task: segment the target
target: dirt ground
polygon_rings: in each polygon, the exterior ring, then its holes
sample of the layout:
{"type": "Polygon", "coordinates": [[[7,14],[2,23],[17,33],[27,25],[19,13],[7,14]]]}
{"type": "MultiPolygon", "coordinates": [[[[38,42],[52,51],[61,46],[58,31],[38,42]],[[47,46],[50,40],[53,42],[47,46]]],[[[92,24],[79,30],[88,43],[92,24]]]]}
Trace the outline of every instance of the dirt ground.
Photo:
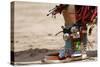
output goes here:
{"type": "MultiPolygon", "coordinates": [[[[17,62],[21,62],[40,61],[47,53],[56,51],[63,48],[64,46],[64,41],[62,37],[62,33],[57,36],[55,36],[56,33],[62,30],[61,27],[63,24],[64,26],[64,20],[62,15],[58,14],[56,18],[57,19],[55,19],[50,16],[49,17],[47,16],[46,15],[50,9],[54,8],[56,4],[40,3],[32,3],[28,2],[30,3],[24,2],[15,2],[15,10],[14,15],[15,13],[14,20],[14,44],[11,46],[14,46],[14,51],[12,47],[12,52],[16,53],[15,54],[15,61],[17,62]]],[[[88,40],[94,44],[93,48],[89,47],[88,50],[88,51],[96,51],[95,58],[97,55],[97,39],[96,41],[97,34],[94,32],[97,32],[96,25],[93,31],[93,34],[90,36],[88,36],[88,40]]],[[[87,54],[89,55],[90,52],[87,54]]]]}

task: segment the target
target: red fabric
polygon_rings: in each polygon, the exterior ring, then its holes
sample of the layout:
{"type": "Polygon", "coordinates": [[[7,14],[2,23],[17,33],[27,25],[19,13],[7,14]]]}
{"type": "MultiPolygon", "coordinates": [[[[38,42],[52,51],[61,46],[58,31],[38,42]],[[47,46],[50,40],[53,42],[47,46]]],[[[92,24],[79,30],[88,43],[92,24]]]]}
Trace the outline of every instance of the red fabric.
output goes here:
{"type": "Polygon", "coordinates": [[[93,13],[91,17],[90,21],[94,21],[93,20],[97,15],[97,9],[96,7],[93,11],[93,13]]]}
{"type": "Polygon", "coordinates": [[[83,23],[81,24],[86,24],[87,21],[91,21],[92,23],[93,19],[97,16],[97,10],[96,6],[93,10],[92,6],[82,6],[76,10],[76,18],[78,22],[79,20],[83,23]]]}

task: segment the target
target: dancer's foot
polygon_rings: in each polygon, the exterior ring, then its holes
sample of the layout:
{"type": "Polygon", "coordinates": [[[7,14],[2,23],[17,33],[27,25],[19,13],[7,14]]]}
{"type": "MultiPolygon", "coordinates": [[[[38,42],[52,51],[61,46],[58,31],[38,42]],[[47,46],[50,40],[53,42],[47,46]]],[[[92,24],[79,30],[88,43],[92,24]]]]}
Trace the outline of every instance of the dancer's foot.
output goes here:
{"type": "Polygon", "coordinates": [[[64,60],[66,58],[64,57],[60,58],[59,56],[59,60],[64,60]]]}

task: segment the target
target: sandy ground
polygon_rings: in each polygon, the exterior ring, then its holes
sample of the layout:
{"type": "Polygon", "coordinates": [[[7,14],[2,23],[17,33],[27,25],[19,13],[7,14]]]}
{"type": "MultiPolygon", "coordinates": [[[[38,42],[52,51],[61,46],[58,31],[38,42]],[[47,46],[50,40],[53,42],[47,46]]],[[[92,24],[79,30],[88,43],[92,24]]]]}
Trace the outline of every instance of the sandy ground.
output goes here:
{"type": "MultiPolygon", "coordinates": [[[[14,46],[14,51],[11,51],[15,53],[15,61],[18,62],[25,62],[41,60],[44,56],[46,54],[49,52],[57,51],[57,50],[62,48],[64,46],[64,42],[62,37],[62,33],[57,36],[53,36],[59,31],[61,31],[61,26],[64,25],[64,20],[62,15],[58,14],[56,18],[57,19],[52,18],[51,16],[47,17],[46,15],[50,9],[54,8],[56,4],[51,4],[33,3],[19,2],[15,2],[15,11],[14,15],[15,13],[14,28],[14,45],[11,46],[14,46]]],[[[94,31],[93,35],[88,37],[90,41],[93,41],[95,47],[92,49],[97,50],[96,43],[96,35],[95,30],[96,32],[96,25],[94,31]]],[[[88,50],[91,49],[90,47],[88,50]]]]}
{"type": "Polygon", "coordinates": [[[30,3],[16,2],[15,7],[15,17],[14,32],[15,34],[14,35],[15,45],[14,43],[15,48],[14,51],[20,51],[28,49],[31,47],[34,48],[48,48],[49,46],[49,49],[58,48],[64,45],[60,45],[64,43],[63,42],[62,36],[59,36],[55,37],[54,34],[55,34],[59,31],[61,30],[60,26],[63,25],[64,21],[62,15],[57,15],[57,18],[55,19],[50,16],[48,18],[46,15],[50,9],[51,9],[56,6],[54,5],[56,4],[44,4],[30,3]]]}

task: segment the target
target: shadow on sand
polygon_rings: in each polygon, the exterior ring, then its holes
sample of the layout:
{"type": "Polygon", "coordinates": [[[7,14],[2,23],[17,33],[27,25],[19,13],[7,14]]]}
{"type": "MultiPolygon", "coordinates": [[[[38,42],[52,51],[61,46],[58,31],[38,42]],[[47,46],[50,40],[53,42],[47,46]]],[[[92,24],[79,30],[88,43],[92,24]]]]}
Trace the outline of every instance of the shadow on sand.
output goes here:
{"type": "MultiPolygon", "coordinates": [[[[13,57],[14,61],[15,62],[28,62],[35,61],[42,60],[46,54],[53,52],[57,52],[59,50],[53,50],[45,49],[41,49],[35,48],[37,49],[29,49],[24,51],[16,52],[11,51],[11,54],[14,54],[14,59],[13,57]]],[[[90,57],[97,57],[97,51],[87,51],[87,56],[90,57]]]]}
{"type": "Polygon", "coordinates": [[[30,49],[23,51],[15,52],[11,51],[11,54],[15,55],[13,56],[14,62],[27,62],[30,61],[28,62],[35,61],[42,60],[46,54],[53,52],[57,52],[57,50],[53,50],[45,49],[41,49],[35,48],[37,49],[30,49]]]}

